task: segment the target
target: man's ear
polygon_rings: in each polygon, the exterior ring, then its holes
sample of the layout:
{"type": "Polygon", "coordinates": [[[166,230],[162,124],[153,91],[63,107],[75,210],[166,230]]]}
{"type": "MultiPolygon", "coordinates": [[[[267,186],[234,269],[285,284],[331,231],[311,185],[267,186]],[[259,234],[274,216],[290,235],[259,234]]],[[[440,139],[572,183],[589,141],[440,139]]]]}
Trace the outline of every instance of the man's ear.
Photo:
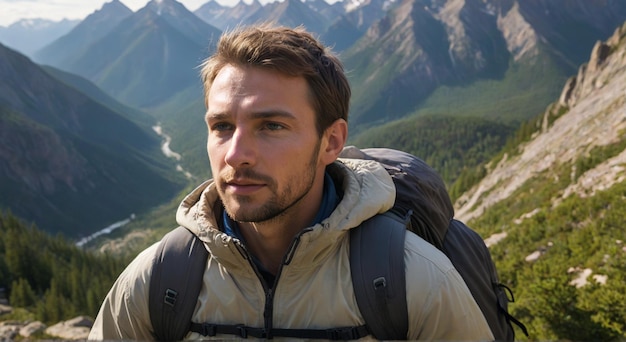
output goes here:
{"type": "Polygon", "coordinates": [[[338,119],[330,125],[325,131],[323,137],[322,150],[320,151],[322,160],[325,165],[328,165],[335,161],[343,149],[347,139],[348,129],[347,122],[343,119],[338,119]]]}

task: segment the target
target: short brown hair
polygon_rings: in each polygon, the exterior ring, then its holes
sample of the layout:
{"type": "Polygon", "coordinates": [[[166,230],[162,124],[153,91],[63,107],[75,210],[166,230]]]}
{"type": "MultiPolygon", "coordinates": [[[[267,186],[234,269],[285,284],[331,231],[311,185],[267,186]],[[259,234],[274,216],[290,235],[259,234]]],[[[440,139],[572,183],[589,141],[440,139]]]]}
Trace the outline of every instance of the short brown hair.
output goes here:
{"type": "Polygon", "coordinates": [[[317,115],[316,123],[318,134],[322,135],[325,129],[338,119],[348,120],[349,104],[351,93],[350,87],[342,65],[339,59],[326,47],[302,27],[298,27],[293,29],[285,27],[273,27],[269,23],[256,26],[240,27],[229,32],[224,32],[218,43],[216,52],[202,63],[201,76],[204,87],[205,103],[208,107],[207,99],[209,91],[216,76],[225,65],[260,67],[273,70],[289,76],[305,78],[309,87],[311,104],[317,115]]]}

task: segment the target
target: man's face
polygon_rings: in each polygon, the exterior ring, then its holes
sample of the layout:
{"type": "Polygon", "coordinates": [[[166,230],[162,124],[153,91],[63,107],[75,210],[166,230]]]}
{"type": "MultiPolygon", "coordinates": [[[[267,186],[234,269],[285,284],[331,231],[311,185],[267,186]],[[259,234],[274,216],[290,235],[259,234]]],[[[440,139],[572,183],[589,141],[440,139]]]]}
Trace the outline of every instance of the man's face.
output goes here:
{"type": "Polygon", "coordinates": [[[210,89],[207,100],[208,107],[206,118],[208,129],[207,149],[218,192],[227,212],[234,220],[242,222],[265,222],[284,215],[308,215],[319,208],[325,163],[319,157],[321,142],[316,130],[315,113],[308,99],[308,85],[303,78],[289,77],[275,72],[253,67],[244,68],[227,65],[219,72],[210,89]]]}

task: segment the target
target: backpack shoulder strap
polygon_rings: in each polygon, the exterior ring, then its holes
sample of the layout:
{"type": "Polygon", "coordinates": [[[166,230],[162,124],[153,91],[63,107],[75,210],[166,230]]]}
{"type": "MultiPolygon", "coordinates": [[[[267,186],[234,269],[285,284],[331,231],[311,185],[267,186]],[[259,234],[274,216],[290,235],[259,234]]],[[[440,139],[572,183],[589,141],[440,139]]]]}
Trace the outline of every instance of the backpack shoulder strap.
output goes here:
{"type": "Polygon", "coordinates": [[[350,230],[350,263],[353,286],[358,306],[370,333],[379,340],[406,340],[408,329],[408,313],[406,301],[406,283],[404,257],[404,245],[407,221],[392,213],[376,215],[364,222],[358,227],[350,230]]]}
{"type": "Polygon", "coordinates": [[[165,235],[160,243],[153,263],[149,291],[149,307],[150,317],[156,340],[169,341],[182,340],[189,330],[191,320],[202,284],[202,279],[208,256],[208,252],[201,241],[191,232],[187,228],[179,227],[165,235]]]}

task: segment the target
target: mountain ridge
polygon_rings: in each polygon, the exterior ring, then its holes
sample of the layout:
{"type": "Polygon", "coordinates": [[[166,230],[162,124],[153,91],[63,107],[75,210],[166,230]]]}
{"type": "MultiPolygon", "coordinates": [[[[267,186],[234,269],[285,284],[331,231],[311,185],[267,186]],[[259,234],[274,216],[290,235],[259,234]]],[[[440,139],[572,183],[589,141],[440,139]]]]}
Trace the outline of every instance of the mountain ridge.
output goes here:
{"type": "Polygon", "coordinates": [[[0,206],[23,218],[36,223],[48,232],[62,232],[68,236],[76,237],[97,230],[138,210],[144,210],[170,198],[182,184],[174,169],[160,152],[160,141],[156,135],[70,86],[59,81],[21,54],[0,45],[0,119],[0,186],[3,194],[0,206]]]}
{"type": "Polygon", "coordinates": [[[50,42],[55,40],[66,34],[79,24],[80,20],[72,20],[64,19],[58,22],[45,19],[21,19],[6,27],[0,26],[0,43],[1,43],[26,55],[30,56],[50,42]]]}
{"type": "Polygon", "coordinates": [[[53,41],[40,49],[33,54],[33,60],[41,64],[49,64],[67,70],[76,62],[87,47],[84,44],[89,41],[95,41],[103,37],[112,30],[123,20],[133,13],[131,10],[118,0],[114,0],[106,3],[98,10],[89,15],[65,35],[53,41]]]}
{"type": "MultiPolygon", "coordinates": [[[[571,12],[582,13],[590,12],[595,13],[585,21],[577,19],[578,31],[588,27],[591,32],[576,39],[576,49],[556,43],[555,36],[565,35],[571,22],[543,23],[553,18],[537,14],[546,6],[544,1],[530,2],[511,0],[504,1],[454,0],[444,1],[406,0],[389,11],[385,17],[373,24],[355,44],[342,53],[346,65],[352,69],[355,99],[352,120],[353,129],[375,121],[381,117],[391,119],[407,116],[420,109],[435,90],[445,86],[465,87],[482,80],[499,80],[513,67],[531,67],[535,64],[552,64],[564,81],[583,60],[579,50],[589,51],[596,39],[606,39],[616,27],[626,21],[626,4],[617,2],[606,3],[604,7],[594,2],[568,2],[571,12]],[[415,52],[405,55],[420,59],[412,64],[398,62],[398,56],[408,45],[404,39],[412,28],[415,52]],[[593,28],[592,19],[603,20],[604,24],[599,28],[593,28]],[[433,32],[436,28],[443,31],[435,41],[433,32]],[[431,25],[425,25],[423,21],[431,21],[431,25]]],[[[536,114],[518,108],[513,121],[527,119],[536,114]]],[[[550,8],[557,7],[565,1],[550,2],[550,8]]],[[[539,80],[538,87],[545,81],[539,80]]]]}
{"type": "MultiPolygon", "coordinates": [[[[532,178],[534,174],[546,171],[555,165],[571,162],[578,155],[588,153],[593,147],[613,144],[620,139],[620,132],[626,127],[623,118],[617,113],[626,113],[626,103],[618,83],[626,84],[626,74],[623,67],[626,63],[624,48],[626,25],[617,29],[614,34],[605,42],[597,42],[592,51],[589,61],[581,66],[577,75],[568,80],[558,101],[550,106],[543,115],[540,130],[532,140],[519,148],[518,155],[512,156],[506,155],[490,170],[490,174],[471,190],[459,198],[455,204],[458,217],[467,221],[478,216],[492,205],[514,193],[524,182],[532,178]],[[595,108],[601,100],[605,107],[595,108]],[[616,89],[610,92],[602,91],[611,88],[616,89]],[[589,141],[588,135],[596,138],[589,141]],[[601,99],[605,95],[611,99],[601,99]],[[492,191],[497,186],[499,191],[492,191]],[[606,113],[599,117],[601,111],[606,113]]],[[[609,186],[620,177],[614,178],[619,172],[619,167],[610,172],[600,172],[610,178],[600,188],[609,186]]],[[[607,161],[607,166],[618,162],[620,157],[614,161],[607,161]]],[[[582,182],[589,182],[590,177],[584,177],[582,182]]],[[[567,195],[574,190],[566,190],[567,195]]]]}

